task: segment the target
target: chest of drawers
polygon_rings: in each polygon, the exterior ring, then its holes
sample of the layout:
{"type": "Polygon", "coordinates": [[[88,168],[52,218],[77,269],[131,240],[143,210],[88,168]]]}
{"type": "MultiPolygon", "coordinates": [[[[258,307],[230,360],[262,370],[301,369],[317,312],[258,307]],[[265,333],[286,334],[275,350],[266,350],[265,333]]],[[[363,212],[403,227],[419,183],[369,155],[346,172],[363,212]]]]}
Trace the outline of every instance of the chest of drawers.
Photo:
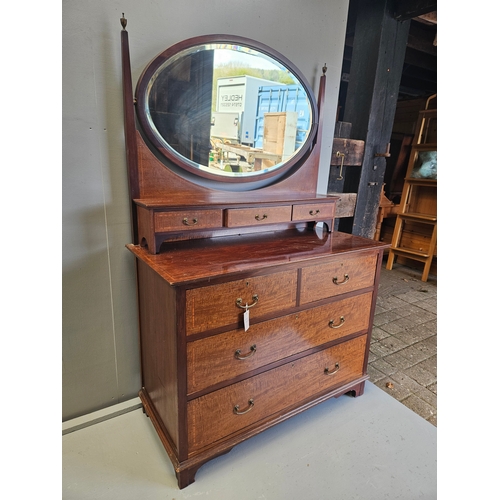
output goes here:
{"type": "Polygon", "coordinates": [[[367,377],[367,360],[380,266],[384,245],[374,241],[336,232],[320,235],[313,232],[285,231],[281,233],[227,237],[201,243],[194,241],[171,243],[167,252],[154,255],[138,245],[127,246],[137,258],[139,296],[143,387],[140,393],[141,400],[174,466],[180,489],[191,483],[199,467],[209,460],[228,451],[242,441],[326,399],[347,393],[362,394],[367,377]]]}

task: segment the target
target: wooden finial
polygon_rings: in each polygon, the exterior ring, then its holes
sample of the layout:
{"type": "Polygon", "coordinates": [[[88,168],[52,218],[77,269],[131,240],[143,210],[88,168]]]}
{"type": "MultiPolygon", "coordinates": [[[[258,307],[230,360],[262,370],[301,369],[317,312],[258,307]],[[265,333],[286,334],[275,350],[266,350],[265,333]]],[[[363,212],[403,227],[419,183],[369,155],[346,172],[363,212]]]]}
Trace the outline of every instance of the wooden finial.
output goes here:
{"type": "Polygon", "coordinates": [[[327,68],[326,63],[325,63],[322,69],[323,73],[324,76],[326,74],[327,68]]]}
{"type": "Polygon", "coordinates": [[[120,21],[123,29],[124,31],[127,25],[127,20],[124,16],[124,13],[122,13],[122,19],[121,17],[120,21]]]}

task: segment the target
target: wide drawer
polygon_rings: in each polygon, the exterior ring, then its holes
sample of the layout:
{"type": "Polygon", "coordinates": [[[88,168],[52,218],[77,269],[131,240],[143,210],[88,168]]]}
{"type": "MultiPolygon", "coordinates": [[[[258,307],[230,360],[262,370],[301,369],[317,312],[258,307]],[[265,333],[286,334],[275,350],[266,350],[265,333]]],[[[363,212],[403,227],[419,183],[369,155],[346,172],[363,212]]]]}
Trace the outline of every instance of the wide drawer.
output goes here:
{"type": "Polygon", "coordinates": [[[188,420],[188,452],[193,453],[206,446],[278,412],[286,410],[310,398],[355,380],[363,375],[363,371],[366,343],[365,335],[284,365],[188,402],[187,414],[188,420]]]}
{"type": "Polygon", "coordinates": [[[234,325],[242,322],[244,313],[247,305],[250,312],[250,325],[253,318],[257,318],[283,310],[284,311],[296,306],[297,284],[297,271],[293,270],[261,276],[193,289],[186,290],[186,331],[188,335],[228,325],[234,325]]]}
{"type": "Polygon", "coordinates": [[[308,310],[252,325],[247,332],[242,329],[232,331],[188,343],[187,348],[188,370],[187,380],[188,384],[188,394],[196,392],[295,354],[354,333],[368,329],[369,324],[372,296],[370,292],[308,310]]]}
{"type": "Polygon", "coordinates": [[[329,204],[316,204],[294,205],[292,213],[292,221],[304,221],[320,219],[330,219],[334,217],[335,209],[335,203],[329,204]]]}
{"type": "Polygon", "coordinates": [[[304,304],[368,287],[373,286],[375,277],[377,260],[377,254],[372,253],[366,254],[342,256],[331,262],[303,268],[301,277],[300,298],[300,303],[304,304]]]}
{"type": "Polygon", "coordinates": [[[273,207],[262,207],[235,209],[227,209],[225,212],[225,223],[226,227],[238,227],[277,223],[290,222],[291,220],[292,206],[275,206],[273,207]]]}
{"type": "Polygon", "coordinates": [[[158,212],[154,214],[154,223],[155,231],[159,232],[166,231],[189,230],[222,227],[222,210],[215,210],[192,210],[182,211],[158,212]]]}

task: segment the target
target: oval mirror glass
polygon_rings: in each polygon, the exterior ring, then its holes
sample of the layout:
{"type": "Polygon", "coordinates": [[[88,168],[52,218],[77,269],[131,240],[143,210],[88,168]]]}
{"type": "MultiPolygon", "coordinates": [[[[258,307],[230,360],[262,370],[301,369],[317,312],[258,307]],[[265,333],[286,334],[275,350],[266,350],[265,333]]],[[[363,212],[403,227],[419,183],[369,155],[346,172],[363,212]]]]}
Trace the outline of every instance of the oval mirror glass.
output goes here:
{"type": "Polygon", "coordinates": [[[159,151],[185,169],[203,176],[230,181],[254,180],[262,176],[271,176],[294,165],[310,148],[317,115],[314,97],[305,80],[291,63],[267,47],[243,39],[206,41],[208,37],[203,37],[204,43],[185,41],[159,55],[146,69],[138,84],[137,100],[139,120],[146,135],[159,151]]]}

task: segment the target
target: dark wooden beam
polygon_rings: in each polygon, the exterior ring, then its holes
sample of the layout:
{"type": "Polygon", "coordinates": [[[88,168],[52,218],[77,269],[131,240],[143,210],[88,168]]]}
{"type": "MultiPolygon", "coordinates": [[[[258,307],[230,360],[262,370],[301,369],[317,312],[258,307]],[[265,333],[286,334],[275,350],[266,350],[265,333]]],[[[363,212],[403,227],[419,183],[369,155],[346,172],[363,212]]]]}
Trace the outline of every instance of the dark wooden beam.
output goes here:
{"type": "Polygon", "coordinates": [[[411,22],[409,35],[407,45],[406,46],[436,57],[437,55],[437,48],[434,44],[437,30],[435,25],[426,25],[412,20],[411,22]]]}
{"type": "Polygon", "coordinates": [[[416,67],[435,72],[437,71],[437,58],[433,56],[416,50],[408,47],[406,51],[405,62],[406,63],[416,67]]]}
{"type": "Polygon", "coordinates": [[[426,94],[430,95],[436,93],[437,89],[437,83],[432,81],[428,81],[403,75],[402,79],[401,77],[400,87],[411,89],[415,89],[417,91],[422,95],[426,94]]]}
{"type": "Polygon", "coordinates": [[[416,81],[416,82],[421,81],[424,87],[426,83],[430,83],[435,86],[437,82],[437,74],[438,73],[422,69],[409,65],[405,64],[403,72],[403,78],[412,79],[416,81]]]}
{"type": "Polygon", "coordinates": [[[437,10],[437,0],[397,0],[394,14],[394,18],[399,21],[405,21],[437,10]]]}
{"type": "MultiPolygon", "coordinates": [[[[417,52],[421,52],[436,57],[437,55],[437,47],[433,44],[435,39],[436,31],[436,26],[425,26],[421,23],[413,21],[412,20],[406,48],[411,49],[417,52]]],[[[343,59],[348,60],[352,60],[352,49],[354,41],[354,35],[346,37],[343,59]]]]}
{"type": "Polygon", "coordinates": [[[362,166],[346,169],[343,192],[357,192],[357,199],[354,217],[340,220],[339,230],[358,235],[373,238],[375,231],[379,202],[383,185],[386,161],[385,157],[379,155],[385,153],[387,145],[390,141],[409,31],[410,21],[400,22],[394,19],[393,12],[394,3],[390,0],[358,0],[357,12],[356,33],[353,47],[350,76],[345,108],[344,121],[352,123],[351,138],[366,141],[362,166]]]}

